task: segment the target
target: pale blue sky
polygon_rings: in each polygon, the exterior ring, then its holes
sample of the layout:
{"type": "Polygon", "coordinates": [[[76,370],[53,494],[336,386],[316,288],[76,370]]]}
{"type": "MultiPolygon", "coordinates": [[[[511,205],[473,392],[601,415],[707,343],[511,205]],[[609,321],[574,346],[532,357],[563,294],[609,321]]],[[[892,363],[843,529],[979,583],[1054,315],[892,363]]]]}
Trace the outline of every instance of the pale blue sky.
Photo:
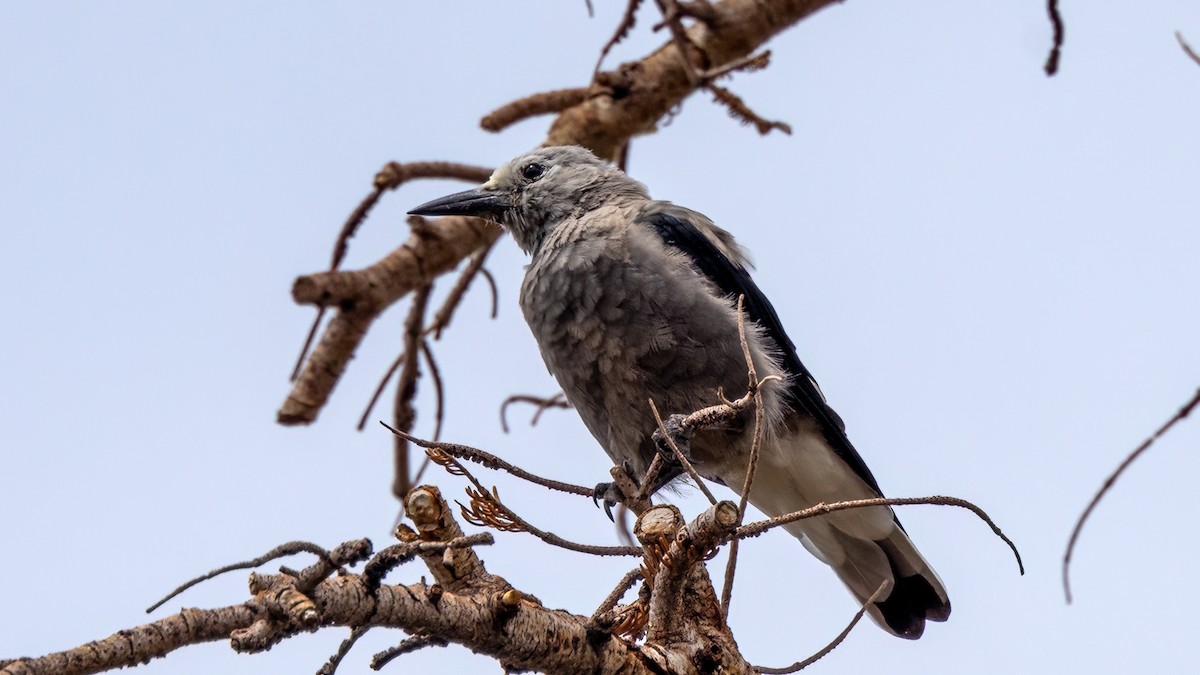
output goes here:
{"type": "MultiPolygon", "coordinates": [[[[729,83],[760,114],[792,123],[795,135],[761,138],[698,95],[668,127],[634,144],[631,170],[655,195],[705,212],[754,251],[760,283],[884,488],[893,496],[951,493],[981,504],[1020,545],[1030,573],[1020,578],[1005,547],[963,511],[913,506],[900,515],[951,591],[955,615],[912,644],[865,624],[812,672],[1180,672],[1192,666],[1196,502],[1200,422],[1187,421],[1129,473],[1095,515],[1076,554],[1076,606],[1063,606],[1058,565],[1072,521],[1110,469],[1200,386],[1196,277],[1200,240],[1200,67],[1183,56],[1172,34],[1180,29],[1200,46],[1200,5],[1192,1],[1063,3],[1068,33],[1059,77],[1042,76],[1050,32],[1042,2],[851,2],[831,8],[774,41],[771,69],[729,83]]],[[[397,3],[106,2],[0,4],[0,178],[0,284],[11,293],[0,349],[0,427],[4,428],[0,656],[33,655],[72,646],[145,621],[142,609],[185,578],[298,537],[329,544],[365,535],[384,546],[397,507],[388,492],[390,440],[380,430],[352,431],[371,388],[398,348],[403,311],[389,312],[376,326],[315,427],[285,430],[272,422],[311,312],[290,303],[291,279],[326,265],[333,236],[385,160],[443,159],[494,165],[540,142],[548,120],[530,121],[498,136],[479,131],[477,119],[497,105],[533,91],[583,84],[624,3],[596,0],[597,18],[588,19],[583,2],[397,3]]],[[[501,435],[495,411],[510,392],[556,392],[515,306],[523,256],[505,240],[489,262],[500,284],[500,319],[488,322],[486,294],[474,292],[437,350],[450,394],[446,437],[484,447],[540,472],[587,485],[605,478],[607,460],[571,413],[549,413],[540,427],[501,435]]],[[[746,544],[731,618],[743,651],[755,663],[780,666],[806,656],[839,632],[856,607],[831,573],[782,532],[746,544]]],[[[553,605],[589,613],[631,563],[583,559],[510,534],[484,553],[490,568],[553,605]]],[[[142,670],[149,673],[315,672],[346,633],[330,630],[288,641],[264,656],[235,656],[224,643],[187,649],[142,670]]],[[[555,498],[496,477],[504,498],[533,522],[580,541],[611,542],[614,531],[589,501],[555,498]]],[[[404,210],[460,185],[429,182],[389,195],[353,243],[349,266],[371,263],[405,238],[404,210]]],[[[244,600],[243,573],[192,590],[157,613],[244,600]]],[[[450,672],[495,672],[490,661],[453,647],[406,656],[393,670],[439,662],[450,672]]],[[[658,44],[651,6],[609,63],[639,56],[658,44]]],[[[368,656],[403,636],[376,630],[349,656],[343,672],[365,672],[368,656]]],[[[432,408],[424,398],[417,432],[429,433],[432,408]]],[[[414,582],[423,570],[409,565],[390,578],[414,582]]],[[[442,487],[456,493],[463,481],[432,473],[442,487]]]]}

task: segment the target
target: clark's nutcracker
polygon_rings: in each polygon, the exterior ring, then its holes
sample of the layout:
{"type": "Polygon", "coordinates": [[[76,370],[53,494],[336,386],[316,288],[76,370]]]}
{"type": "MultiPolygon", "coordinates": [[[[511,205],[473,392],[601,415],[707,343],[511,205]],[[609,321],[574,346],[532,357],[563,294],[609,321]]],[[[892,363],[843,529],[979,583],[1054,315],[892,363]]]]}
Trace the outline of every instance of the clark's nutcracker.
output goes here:
{"type": "MultiPolygon", "coordinates": [[[[651,398],[664,414],[689,413],[747,389],[747,370],[739,340],[737,298],[743,295],[748,322],[747,339],[758,374],[783,376],[784,383],[763,386],[765,433],[749,501],[772,517],[821,503],[879,497],[881,490],[783,329],[773,307],[749,276],[747,255],[730,234],[696,211],[650,198],[644,186],[579,146],[540,148],[500,167],[482,187],[437,199],[410,211],[415,215],[476,215],[502,224],[531,259],[521,288],[520,304],[549,369],[585,424],[613,460],[640,481],[657,451],[652,435],[657,426],[646,402],[651,398]]],[[[895,636],[920,638],[927,620],[945,621],[951,612],[948,597],[938,576],[917,550],[889,507],[883,506],[838,512],[784,526],[813,554],[832,568],[863,604],[886,581],[890,586],[869,610],[876,622],[895,636]]],[[[754,426],[748,413],[739,425],[696,433],[689,446],[698,472],[707,479],[739,489],[744,485],[754,426]]],[[[680,475],[676,465],[667,479],[680,475]]]]}

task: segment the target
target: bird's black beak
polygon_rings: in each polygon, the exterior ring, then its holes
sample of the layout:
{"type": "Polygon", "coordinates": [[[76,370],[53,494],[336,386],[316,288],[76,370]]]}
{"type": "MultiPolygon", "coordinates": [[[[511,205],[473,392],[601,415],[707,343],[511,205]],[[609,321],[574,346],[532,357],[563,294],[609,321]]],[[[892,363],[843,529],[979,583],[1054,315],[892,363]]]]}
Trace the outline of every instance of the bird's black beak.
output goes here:
{"type": "Polygon", "coordinates": [[[512,207],[511,201],[506,195],[481,189],[475,189],[453,194],[430,201],[410,210],[408,214],[424,216],[471,216],[499,220],[499,214],[512,207]]]}

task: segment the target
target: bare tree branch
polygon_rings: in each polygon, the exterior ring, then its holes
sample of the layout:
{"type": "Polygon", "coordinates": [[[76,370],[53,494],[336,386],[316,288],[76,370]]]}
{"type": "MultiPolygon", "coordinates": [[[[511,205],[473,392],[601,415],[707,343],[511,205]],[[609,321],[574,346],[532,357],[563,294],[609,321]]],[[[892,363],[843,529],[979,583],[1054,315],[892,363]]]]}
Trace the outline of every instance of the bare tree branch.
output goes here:
{"type": "Polygon", "coordinates": [[[1072,598],[1069,577],[1070,565],[1074,550],[1083,527],[1096,507],[1122,474],[1158,439],[1169,431],[1173,426],[1187,417],[1200,403],[1200,389],[1170,420],[1161,426],[1148,438],[1130,453],[1107,478],[1077,520],[1070,536],[1062,565],[1062,580],[1066,602],[1070,605],[1072,598]]]}
{"type": "Polygon", "coordinates": [[[1047,10],[1053,29],[1053,42],[1051,51],[1043,68],[1048,76],[1054,76],[1058,70],[1062,47],[1065,35],[1065,29],[1058,5],[1058,0],[1047,0],[1047,10]]]}
{"type": "Polygon", "coordinates": [[[1187,56],[1198,65],[1200,65],[1200,56],[1185,40],[1180,32],[1176,31],[1175,35],[1181,47],[1187,56]]]}

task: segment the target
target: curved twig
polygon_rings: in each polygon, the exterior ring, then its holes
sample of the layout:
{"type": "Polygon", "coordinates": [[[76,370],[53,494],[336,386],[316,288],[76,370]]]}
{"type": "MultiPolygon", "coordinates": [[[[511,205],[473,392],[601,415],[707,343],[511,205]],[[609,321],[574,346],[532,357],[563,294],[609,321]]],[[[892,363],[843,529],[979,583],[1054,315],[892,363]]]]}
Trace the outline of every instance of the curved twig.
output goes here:
{"type": "Polygon", "coordinates": [[[337,566],[326,549],[314,543],[303,541],[294,541],[277,546],[266,553],[253,559],[222,566],[186,582],[146,609],[146,613],[151,613],[175,597],[199,583],[212,579],[222,574],[232,571],[256,568],[273,560],[298,553],[305,552],[313,554],[333,567],[337,566]]]}
{"type": "Polygon", "coordinates": [[[1043,68],[1048,76],[1054,76],[1058,70],[1062,47],[1065,35],[1065,29],[1058,5],[1058,0],[1047,0],[1047,10],[1053,29],[1053,42],[1051,51],[1043,68]]]}
{"type": "Polygon", "coordinates": [[[929,505],[952,506],[968,509],[990,527],[994,534],[1007,544],[1014,554],[1021,574],[1025,572],[1022,559],[1016,546],[981,508],[968,501],[959,498],[946,496],[932,496],[920,498],[875,498],[845,501],[826,504],[820,503],[808,508],[738,527],[733,536],[742,539],[758,536],[771,529],[794,522],[839,511],[878,506],[929,505]]]}
{"type": "Polygon", "coordinates": [[[1098,504],[1128,467],[1140,456],[1159,438],[1171,429],[1175,424],[1184,419],[1200,404],[1200,389],[1194,396],[1169,420],[1160,427],[1148,438],[1130,453],[1108,477],[1077,520],[1069,539],[1062,566],[1062,580],[1066,601],[1069,605],[1072,601],[1069,577],[1069,570],[1073,552],[1083,527],[1098,504]]]}
{"type": "MultiPolygon", "coordinates": [[[[531,525],[497,499],[492,499],[489,504],[508,521],[517,526],[508,530],[517,532],[516,528],[531,534],[548,544],[561,548],[591,555],[606,556],[640,556],[644,553],[640,547],[616,546],[603,546],[577,543],[531,525]]],[[[489,491],[469,470],[447,453],[442,452],[446,462],[439,461],[434,457],[435,462],[452,469],[452,473],[466,477],[476,489],[475,493],[467,492],[474,498],[486,497],[494,494],[494,488],[489,491]]],[[[439,448],[431,447],[438,445],[417,439],[388,425],[381,421],[382,425],[397,436],[405,440],[427,448],[427,452],[441,452],[439,448]]]]}
{"type": "Polygon", "coordinates": [[[770,667],[754,666],[754,670],[764,675],[784,675],[801,671],[830,653],[840,645],[855,627],[865,614],[868,609],[882,594],[885,589],[889,587],[889,582],[885,581],[878,588],[864,603],[841,633],[822,649],[802,661],[796,662],[789,666],[777,668],[770,667]]]}

